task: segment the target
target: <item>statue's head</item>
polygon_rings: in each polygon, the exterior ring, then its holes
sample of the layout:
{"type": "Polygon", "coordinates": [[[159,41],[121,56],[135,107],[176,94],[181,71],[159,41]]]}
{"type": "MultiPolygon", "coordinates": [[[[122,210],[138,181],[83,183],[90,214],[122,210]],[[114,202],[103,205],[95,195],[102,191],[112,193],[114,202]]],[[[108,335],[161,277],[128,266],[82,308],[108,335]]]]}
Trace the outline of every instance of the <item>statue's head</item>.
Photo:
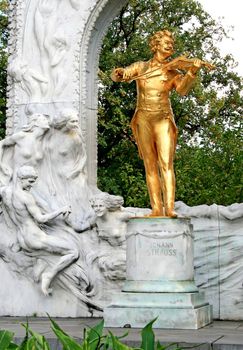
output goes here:
{"type": "Polygon", "coordinates": [[[66,108],[61,111],[60,115],[53,120],[53,127],[57,129],[74,130],[80,130],[78,114],[74,109],[70,109],[66,108]]]}
{"type": "Polygon", "coordinates": [[[157,32],[150,38],[149,43],[150,48],[153,53],[157,52],[158,51],[162,53],[166,56],[168,57],[172,55],[174,51],[174,39],[173,35],[170,31],[166,30],[162,30],[157,32]]]}
{"type": "Polygon", "coordinates": [[[90,200],[92,208],[93,208],[97,216],[101,217],[102,216],[108,211],[115,211],[120,209],[124,202],[123,198],[120,196],[111,195],[107,193],[103,192],[102,192],[90,200]]]}
{"type": "Polygon", "coordinates": [[[20,167],[17,172],[17,178],[18,178],[20,183],[23,190],[29,191],[32,187],[38,177],[36,170],[31,166],[29,166],[25,165],[25,166],[20,167]]]}
{"type": "Polygon", "coordinates": [[[22,129],[24,131],[30,131],[34,129],[36,127],[38,127],[44,130],[48,130],[50,127],[49,123],[49,119],[46,115],[39,113],[35,113],[29,116],[28,124],[23,126],[22,129]]]}
{"type": "Polygon", "coordinates": [[[17,82],[21,82],[23,79],[25,73],[28,68],[27,62],[18,58],[15,54],[12,59],[12,60],[9,61],[8,70],[8,74],[17,82]]]}

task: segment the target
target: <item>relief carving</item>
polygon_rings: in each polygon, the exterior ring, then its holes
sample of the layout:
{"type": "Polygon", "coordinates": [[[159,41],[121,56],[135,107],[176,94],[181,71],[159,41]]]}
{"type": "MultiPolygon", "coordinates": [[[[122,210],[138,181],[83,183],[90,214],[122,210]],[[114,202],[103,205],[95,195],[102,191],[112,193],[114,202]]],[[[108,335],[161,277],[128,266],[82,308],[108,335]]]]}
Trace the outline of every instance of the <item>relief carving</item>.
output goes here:
{"type": "Polygon", "coordinates": [[[28,97],[28,104],[31,103],[40,102],[42,96],[47,92],[48,86],[48,81],[45,76],[30,67],[27,62],[23,61],[18,58],[14,58],[10,63],[8,68],[8,72],[11,77],[15,83],[19,84],[20,88],[25,91],[28,97]]]}
{"type": "MultiPolygon", "coordinates": [[[[63,91],[67,85],[69,69],[68,68],[67,57],[70,47],[69,41],[64,29],[65,25],[57,14],[62,1],[55,1],[51,2],[44,0],[40,0],[36,8],[34,16],[34,30],[35,38],[40,56],[40,64],[43,75],[47,75],[49,79],[49,86],[46,94],[51,98],[59,96],[63,91]]],[[[77,1],[72,1],[73,7],[77,1]]]]}
{"type": "MultiPolygon", "coordinates": [[[[87,309],[92,314],[93,310],[102,311],[101,293],[101,289],[125,277],[125,255],[124,246],[125,228],[124,223],[131,216],[122,209],[122,197],[110,196],[109,209],[117,212],[113,219],[119,227],[116,232],[112,231],[110,225],[110,219],[100,219],[98,212],[91,207],[90,199],[97,195],[101,196],[101,191],[90,189],[87,183],[87,159],[85,145],[79,124],[78,114],[72,109],[64,109],[54,116],[48,116],[38,113],[28,116],[28,123],[19,130],[0,142],[0,186],[1,207],[0,222],[2,237],[0,244],[0,256],[13,272],[23,276],[37,285],[43,294],[50,297],[55,291],[57,287],[66,290],[77,298],[87,309]],[[98,242],[102,239],[108,246],[101,248],[98,242]],[[112,256],[114,245],[117,255],[112,256]],[[102,226],[101,220],[107,223],[102,226]]],[[[103,193],[103,198],[110,195],[103,193]]]]}

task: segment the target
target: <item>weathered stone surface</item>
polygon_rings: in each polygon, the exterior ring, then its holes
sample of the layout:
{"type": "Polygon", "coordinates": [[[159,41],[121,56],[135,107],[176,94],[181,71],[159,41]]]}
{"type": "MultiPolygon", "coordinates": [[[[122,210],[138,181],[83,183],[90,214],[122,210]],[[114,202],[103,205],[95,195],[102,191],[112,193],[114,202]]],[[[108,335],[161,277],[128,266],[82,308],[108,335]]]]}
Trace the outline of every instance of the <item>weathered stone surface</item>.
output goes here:
{"type": "MultiPolygon", "coordinates": [[[[142,289],[142,285],[147,282],[150,286],[150,291],[153,291],[153,281],[156,286],[159,280],[166,288],[159,291],[183,291],[183,284],[191,284],[192,291],[197,290],[195,285],[193,286],[194,275],[193,258],[193,235],[191,226],[188,219],[148,218],[141,219],[136,218],[130,220],[128,224],[127,245],[127,282],[136,282],[137,291],[140,290],[138,285],[139,281],[142,289]],[[171,284],[172,290],[165,286],[167,282],[171,284]]],[[[126,283],[123,290],[128,290],[126,283]]]]}
{"type": "Polygon", "coordinates": [[[112,307],[105,308],[104,314],[105,322],[106,327],[124,327],[124,325],[130,324],[132,328],[142,328],[151,320],[157,318],[154,324],[154,328],[186,329],[198,329],[212,322],[212,308],[208,305],[193,309],[185,308],[175,309],[177,308],[152,307],[138,307],[140,308],[132,307],[112,307]]]}
{"type": "Polygon", "coordinates": [[[194,282],[193,253],[193,231],[189,219],[182,218],[178,219],[158,218],[147,217],[130,219],[128,223],[127,244],[127,278],[121,293],[113,297],[110,305],[104,309],[105,326],[110,327],[122,327],[126,324],[130,324],[134,328],[143,327],[153,319],[157,318],[154,328],[172,328],[195,329],[203,327],[212,322],[212,307],[205,301],[204,296],[198,292],[194,282]]]}

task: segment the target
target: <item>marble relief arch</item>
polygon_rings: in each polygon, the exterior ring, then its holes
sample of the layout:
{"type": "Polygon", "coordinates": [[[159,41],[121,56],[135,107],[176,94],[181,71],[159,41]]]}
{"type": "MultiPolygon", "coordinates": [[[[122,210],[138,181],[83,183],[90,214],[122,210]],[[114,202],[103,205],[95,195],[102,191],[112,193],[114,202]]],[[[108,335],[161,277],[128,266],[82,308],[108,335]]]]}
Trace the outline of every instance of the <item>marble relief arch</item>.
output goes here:
{"type": "MultiPolygon", "coordinates": [[[[125,275],[125,245],[126,221],[132,216],[145,214],[146,210],[123,208],[123,198],[100,192],[96,185],[97,159],[97,76],[99,56],[103,38],[112,20],[128,0],[11,0],[10,5],[10,38],[9,43],[7,135],[0,143],[0,195],[1,199],[0,230],[0,275],[6,280],[0,291],[0,315],[25,316],[35,313],[39,316],[45,316],[47,311],[51,316],[83,316],[100,315],[104,306],[108,303],[113,293],[121,288],[125,275]],[[21,293],[21,304],[17,292],[21,293]]],[[[241,269],[243,262],[239,251],[238,259],[223,253],[219,240],[230,232],[227,245],[243,246],[243,242],[238,239],[239,226],[242,222],[243,208],[239,205],[227,208],[202,206],[190,208],[182,203],[177,203],[178,212],[193,217],[196,237],[196,277],[198,285],[206,291],[208,300],[216,306],[215,317],[221,316],[227,319],[239,319],[243,303],[243,296],[241,292],[241,269]],[[219,270],[224,284],[224,288],[219,288],[219,270]],[[217,265],[222,256],[225,271],[217,265]],[[230,305],[222,312],[220,302],[230,305]],[[229,280],[227,275],[238,276],[229,280]],[[219,296],[219,290],[223,290],[223,294],[219,296]]]]}
{"type": "MultiPolygon", "coordinates": [[[[116,288],[125,276],[125,259],[124,250],[125,222],[133,213],[123,213],[122,198],[103,193],[96,188],[96,163],[97,145],[96,137],[97,75],[99,51],[107,27],[122,5],[122,1],[118,1],[72,0],[22,0],[10,2],[10,55],[8,69],[8,107],[7,136],[0,144],[0,167],[1,229],[0,256],[10,271],[29,281],[33,286],[34,293],[44,300],[55,298],[55,293],[64,293],[72,296],[75,303],[79,302],[82,310],[81,315],[87,315],[102,311],[104,303],[103,290],[116,288]],[[116,231],[120,224],[119,234],[112,232],[111,228],[103,229],[103,221],[107,227],[106,220],[97,219],[104,216],[112,210],[112,225],[116,222],[116,231]],[[98,214],[96,201],[103,203],[103,212],[98,214]],[[117,250],[116,258],[111,258],[111,252],[117,250]]],[[[62,310],[55,313],[62,316],[62,310]]]]}

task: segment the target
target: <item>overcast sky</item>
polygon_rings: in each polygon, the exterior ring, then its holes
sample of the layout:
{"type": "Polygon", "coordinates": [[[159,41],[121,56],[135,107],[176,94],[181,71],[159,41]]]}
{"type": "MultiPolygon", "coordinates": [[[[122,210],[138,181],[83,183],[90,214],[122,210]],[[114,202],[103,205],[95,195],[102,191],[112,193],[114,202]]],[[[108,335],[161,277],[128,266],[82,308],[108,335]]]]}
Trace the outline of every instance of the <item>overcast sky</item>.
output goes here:
{"type": "Polygon", "coordinates": [[[231,34],[234,40],[224,40],[220,45],[221,50],[223,54],[231,53],[235,59],[239,64],[237,68],[237,72],[243,77],[243,0],[197,0],[202,4],[204,9],[215,19],[224,17],[222,20],[224,27],[230,26],[234,25],[234,29],[231,34]]]}

